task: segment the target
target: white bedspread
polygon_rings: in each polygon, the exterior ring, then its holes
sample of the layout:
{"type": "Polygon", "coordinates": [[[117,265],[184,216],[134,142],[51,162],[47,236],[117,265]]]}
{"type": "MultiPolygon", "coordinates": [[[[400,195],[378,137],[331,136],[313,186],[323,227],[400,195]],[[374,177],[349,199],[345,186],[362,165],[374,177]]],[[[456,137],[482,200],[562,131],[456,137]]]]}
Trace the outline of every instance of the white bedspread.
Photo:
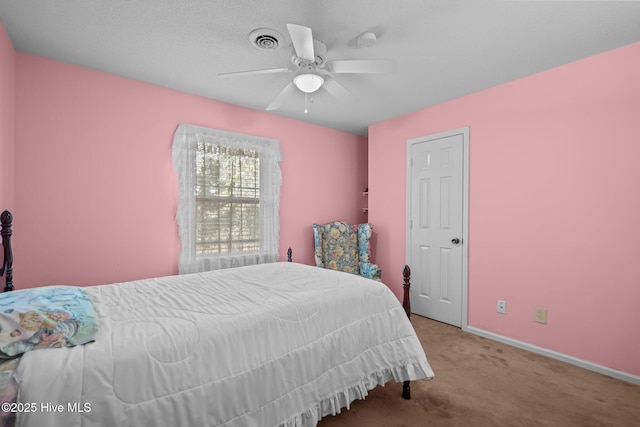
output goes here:
{"type": "Polygon", "coordinates": [[[338,412],[377,385],[390,381],[416,380],[434,375],[413,329],[397,299],[384,284],[358,276],[294,263],[274,263],[247,267],[86,288],[96,305],[100,328],[95,342],[76,347],[33,351],[24,355],[16,373],[19,383],[19,400],[36,410],[18,415],[18,426],[96,427],[101,426],[287,426],[315,425],[320,417],[338,412]]]}

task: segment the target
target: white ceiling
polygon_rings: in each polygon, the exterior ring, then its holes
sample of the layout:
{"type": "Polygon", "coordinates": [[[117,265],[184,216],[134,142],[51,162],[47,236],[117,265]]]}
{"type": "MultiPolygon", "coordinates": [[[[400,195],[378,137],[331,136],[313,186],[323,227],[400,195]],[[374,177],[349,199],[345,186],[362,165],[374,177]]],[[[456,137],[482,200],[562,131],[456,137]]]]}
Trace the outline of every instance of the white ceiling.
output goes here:
{"type": "Polygon", "coordinates": [[[220,73],[268,68],[292,67],[286,23],[293,23],[311,27],[315,38],[327,44],[327,60],[392,58],[397,61],[398,71],[393,74],[338,74],[334,78],[358,98],[353,102],[341,102],[322,89],[315,96],[308,113],[304,113],[304,95],[300,92],[272,113],[366,136],[368,125],[615,48],[640,41],[640,1],[626,1],[347,0],[281,0],[277,1],[221,0],[0,0],[0,18],[16,50],[126,77],[258,110],[264,110],[292,78],[294,74],[272,74],[221,79],[216,76],[220,73]],[[282,34],[284,46],[274,51],[261,50],[249,43],[249,35],[255,28],[272,28],[282,34]],[[377,43],[371,47],[353,48],[355,37],[367,31],[377,34],[377,43]]]}

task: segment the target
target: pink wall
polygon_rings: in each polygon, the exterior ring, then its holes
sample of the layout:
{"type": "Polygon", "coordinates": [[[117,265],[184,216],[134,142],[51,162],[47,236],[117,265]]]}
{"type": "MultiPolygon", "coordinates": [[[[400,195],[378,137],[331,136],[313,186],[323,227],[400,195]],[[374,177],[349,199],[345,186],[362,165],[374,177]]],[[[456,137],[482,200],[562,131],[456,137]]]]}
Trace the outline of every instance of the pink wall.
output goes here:
{"type": "MultiPolygon", "coordinates": [[[[467,126],[470,130],[469,293],[469,325],[498,334],[635,375],[640,375],[640,309],[640,263],[637,256],[640,237],[640,166],[640,42],[631,45],[371,126],[369,130],[369,218],[379,233],[377,261],[385,272],[400,271],[405,260],[405,168],[407,139],[467,126]],[[534,307],[548,308],[548,325],[533,322],[534,307]],[[498,298],[509,302],[506,316],[495,312],[498,298]]],[[[399,295],[400,280],[391,284],[399,295]]]]}
{"type": "Polygon", "coordinates": [[[14,49],[1,21],[0,23],[0,212],[6,209],[12,210],[14,203],[14,130],[15,78],[16,56],[14,49]]]}
{"type": "Polygon", "coordinates": [[[14,268],[14,280],[17,288],[54,284],[86,285],[122,281],[177,273],[177,262],[180,246],[175,219],[177,200],[177,178],[170,155],[173,133],[180,122],[278,139],[283,153],[280,213],[280,258],[285,259],[287,246],[293,247],[295,261],[313,264],[313,241],[311,224],[341,218],[347,221],[362,221],[362,192],[367,180],[367,142],[365,138],[191,95],[18,52],[16,79],[14,268]]]}

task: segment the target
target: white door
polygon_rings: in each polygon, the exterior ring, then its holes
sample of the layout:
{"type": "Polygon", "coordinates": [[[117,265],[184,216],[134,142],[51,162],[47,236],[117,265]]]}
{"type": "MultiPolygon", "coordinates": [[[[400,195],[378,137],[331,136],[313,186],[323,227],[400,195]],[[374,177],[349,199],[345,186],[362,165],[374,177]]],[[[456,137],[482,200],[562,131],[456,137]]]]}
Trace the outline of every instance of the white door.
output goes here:
{"type": "Polygon", "coordinates": [[[407,184],[407,209],[408,215],[407,250],[408,262],[411,269],[411,305],[414,313],[460,327],[466,322],[466,244],[466,221],[465,160],[467,153],[467,128],[408,141],[407,150],[408,161],[407,184]]]}

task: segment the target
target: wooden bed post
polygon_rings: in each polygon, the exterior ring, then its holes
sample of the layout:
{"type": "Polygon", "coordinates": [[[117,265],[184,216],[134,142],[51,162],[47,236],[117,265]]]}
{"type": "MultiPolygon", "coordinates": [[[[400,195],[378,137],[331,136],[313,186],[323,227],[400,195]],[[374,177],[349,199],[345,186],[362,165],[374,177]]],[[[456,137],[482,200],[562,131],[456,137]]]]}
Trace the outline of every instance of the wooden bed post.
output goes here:
{"type": "Polygon", "coordinates": [[[409,266],[405,264],[403,271],[403,281],[404,279],[403,287],[404,291],[403,300],[403,307],[409,319],[411,318],[411,314],[410,291],[410,277],[411,271],[409,266]]]}
{"type": "Polygon", "coordinates": [[[2,227],[0,234],[2,236],[3,252],[3,260],[2,265],[0,268],[0,277],[6,273],[6,284],[3,292],[13,291],[12,274],[12,268],[13,258],[11,246],[12,224],[12,214],[6,210],[0,215],[0,220],[2,227]]]}
{"type": "MultiPolygon", "coordinates": [[[[403,269],[403,281],[404,279],[403,288],[404,292],[403,299],[403,307],[409,319],[411,318],[410,288],[410,277],[411,271],[409,266],[405,265],[403,269]]],[[[407,400],[411,399],[410,386],[410,381],[404,381],[403,386],[402,393],[402,397],[407,400]]]]}

